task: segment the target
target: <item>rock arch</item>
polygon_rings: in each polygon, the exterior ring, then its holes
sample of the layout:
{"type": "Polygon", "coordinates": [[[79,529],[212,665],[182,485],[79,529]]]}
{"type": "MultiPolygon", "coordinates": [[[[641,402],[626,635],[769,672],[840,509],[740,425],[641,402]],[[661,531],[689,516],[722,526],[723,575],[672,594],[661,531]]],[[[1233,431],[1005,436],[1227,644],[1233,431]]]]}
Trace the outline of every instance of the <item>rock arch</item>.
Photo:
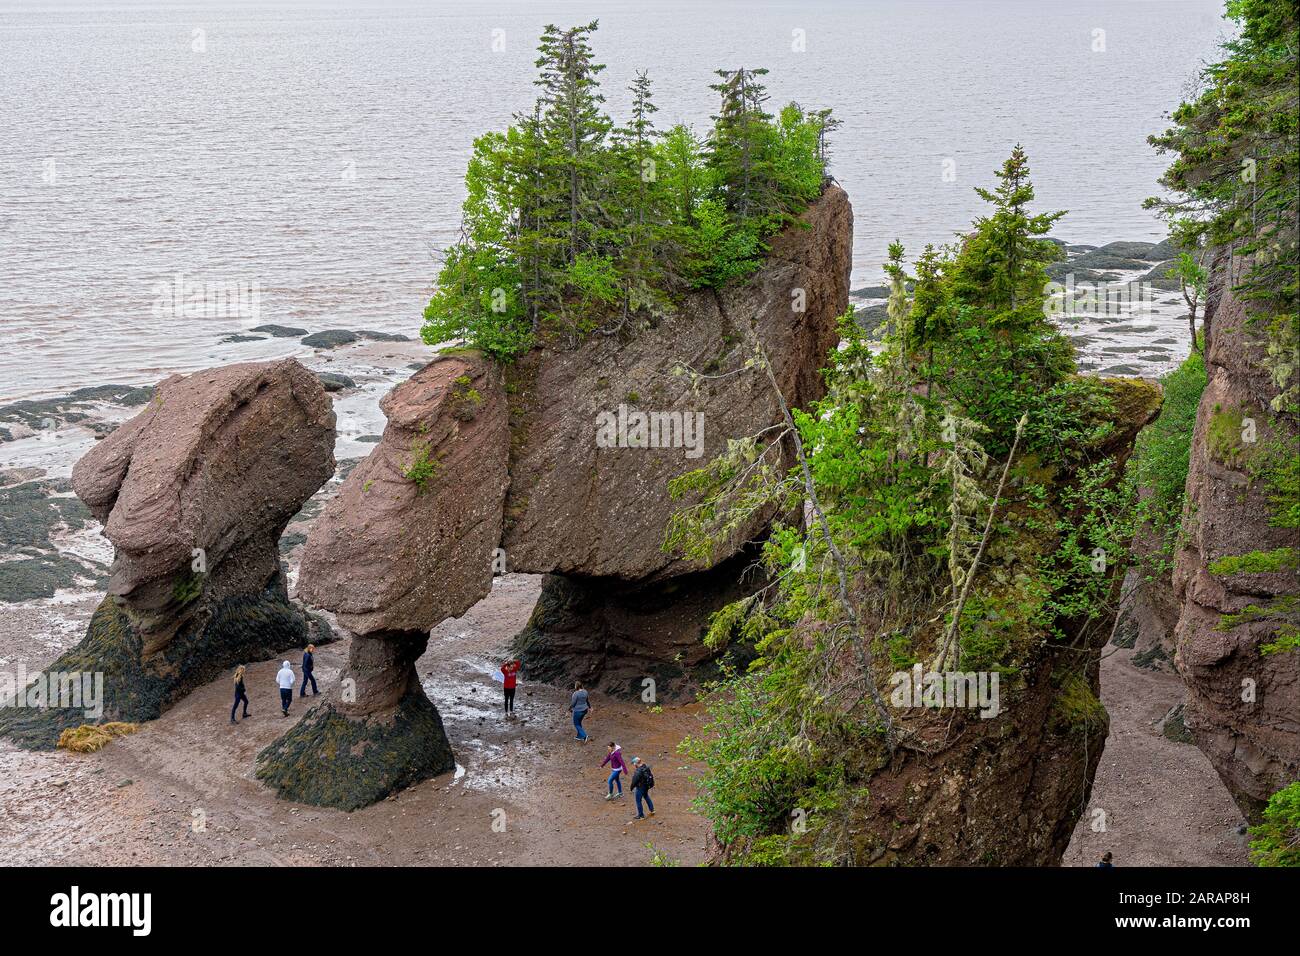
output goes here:
{"type": "Polygon", "coordinates": [[[804,406],[822,396],[821,368],[839,338],[837,320],[847,307],[853,213],[844,190],[832,184],[795,225],[774,239],[763,268],[743,284],[691,294],[677,311],[627,339],[597,334],[575,348],[540,346],[504,370],[471,351],[444,353],[388,395],[381,404],[388,421],[382,440],[323,511],[305,544],[298,596],[330,611],[356,636],[344,676],[344,701],[321,705],[258,756],[258,776],[286,799],[353,809],[455,765],[441,721],[415,676],[414,665],[436,623],[461,614],[490,592],[493,557],[502,549],[510,570],[546,574],[549,595],[582,593],[562,625],[539,611],[520,646],[530,667],[558,679],[576,672],[618,684],[628,676],[616,658],[632,660],[634,669],[670,663],[673,648],[693,641],[710,612],[732,598],[744,549],[762,535],[775,514],[756,514],[709,563],[688,561],[663,549],[666,525],[679,504],[669,496],[668,481],[716,456],[730,440],[779,422],[781,409],[766,380],[738,375],[696,391],[672,370],[683,361],[699,369],[719,362],[752,338],[763,345],[783,394],[792,405],[804,406]],[[690,413],[703,427],[697,447],[603,447],[596,441],[597,416],[635,412],[690,413]],[[649,595],[668,604],[654,627],[641,628],[627,622],[649,595]]]}

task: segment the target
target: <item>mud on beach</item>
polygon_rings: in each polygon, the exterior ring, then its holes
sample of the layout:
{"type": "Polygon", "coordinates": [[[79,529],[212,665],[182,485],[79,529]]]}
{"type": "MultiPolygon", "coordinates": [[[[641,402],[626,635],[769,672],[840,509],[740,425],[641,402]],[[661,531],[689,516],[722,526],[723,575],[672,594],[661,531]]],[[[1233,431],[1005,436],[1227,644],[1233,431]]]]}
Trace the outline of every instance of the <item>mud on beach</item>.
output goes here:
{"type": "MultiPolygon", "coordinates": [[[[228,723],[232,693],[225,679],[206,684],[150,724],[94,754],[32,753],[0,741],[0,841],[11,864],[299,865],[646,865],[656,852],[688,866],[705,858],[707,824],[689,809],[694,769],[675,752],[682,737],[697,730],[697,708],[665,706],[656,714],[643,705],[594,698],[589,744],[574,741],[563,689],[521,682],[514,720],[502,717],[499,685],[490,678],[510,639],[524,624],[538,594],[539,578],[512,574],[498,579],[492,594],[462,618],[439,625],[418,665],[424,687],[440,709],[459,764],[454,772],[419,784],[390,799],[350,814],[280,801],[253,776],[256,753],[300,719],[314,699],[295,697],[290,719],[281,717],[274,678],[278,660],[249,666],[250,718],[233,726],[228,723]],[[599,768],[609,738],[656,767],[656,817],[633,822],[632,798],[604,801],[605,772],[599,768]]],[[[348,652],[346,638],[318,650],[316,675],[324,697],[337,692],[336,678],[348,652]]]]}

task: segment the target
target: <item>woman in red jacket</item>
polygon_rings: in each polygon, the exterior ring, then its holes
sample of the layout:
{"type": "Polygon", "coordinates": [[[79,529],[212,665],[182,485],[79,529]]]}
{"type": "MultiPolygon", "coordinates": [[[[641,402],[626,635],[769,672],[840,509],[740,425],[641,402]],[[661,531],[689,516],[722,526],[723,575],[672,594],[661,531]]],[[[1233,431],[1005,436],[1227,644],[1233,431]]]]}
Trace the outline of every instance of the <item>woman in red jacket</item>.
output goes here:
{"type": "Polygon", "coordinates": [[[504,705],[506,716],[512,715],[514,711],[514,700],[518,673],[521,668],[521,662],[515,658],[504,663],[500,669],[503,676],[504,696],[504,705]]]}

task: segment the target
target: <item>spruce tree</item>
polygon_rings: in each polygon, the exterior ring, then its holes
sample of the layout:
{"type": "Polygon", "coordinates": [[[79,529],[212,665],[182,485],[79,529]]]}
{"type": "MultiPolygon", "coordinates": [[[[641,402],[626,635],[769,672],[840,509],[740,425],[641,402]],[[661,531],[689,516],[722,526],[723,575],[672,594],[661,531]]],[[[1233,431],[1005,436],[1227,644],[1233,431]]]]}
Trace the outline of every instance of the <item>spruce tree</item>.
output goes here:
{"type": "Polygon", "coordinates": [[[773,185],[775,178],[767,148],[771,138],[771,115],[763,109],[768,96],[759,78],[769,73],[766,69],[747,69],[743,67],[733,71],[716,70],[722,81],[709,87],[721,95],[720,113],[712,117],[714,125],[709,144],[709,163],[716,173],[727,211],[743,222],[752,216],[761,215],[775,205],[773,185]]]}
{"type": "Polygon", "coordinates": [[[598,20],[564,30],[548,23],[539,44],[537,65],[540,75],[534,83],[542,89],[542,127],[548,162],[559,174],[567,190],[564,202],[567,225],[567,262],[572,265],[586,246],[582,235],[584,223],[594,222],[599,208],[596,184],[601,179],[603,162],[602,152],[611,123],[601,108],[605,98],[599,89],[597,76],[606,67],[595,62],[589,39],[597,28],[598,20]]]}

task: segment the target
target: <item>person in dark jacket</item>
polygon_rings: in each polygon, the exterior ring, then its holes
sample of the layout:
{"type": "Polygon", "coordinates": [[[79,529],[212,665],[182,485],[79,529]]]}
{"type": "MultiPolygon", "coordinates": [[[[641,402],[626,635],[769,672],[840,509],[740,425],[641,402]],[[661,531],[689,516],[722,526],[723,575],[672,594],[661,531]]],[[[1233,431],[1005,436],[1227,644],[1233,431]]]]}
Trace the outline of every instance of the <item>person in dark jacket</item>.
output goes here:
{"type": "Polygon", "coordinates": [[[1113,868],[1113,864],[1112,861],[1113,857],[1111,852],[1107,851],[1103,856],[1097,866],[1097,868],[1113,868]]]}
{"type": "Polygon", "coordinates": [[[302,664],[303,680],[300,692],[300,697],[305,697],[308,683],[310,681],[313,696],[318,695],[318,688],[313,674],[314,662],[314,644],[309,644],[306,649],[303,655],[302,664]]]}
{"type": "Polygon", "coordinates": [[[245,669],[244,665],[239,665],[234,674],[234,701],[231,712],[231,724],[237,723],[236,712],[241,701],[243,702],[243,718],[249,717],[248,708],[249,700],[247,696],[244,679],[245,669]]]}
{"type": "Polygon", "coordinates": [[[637,813],[633,820],[645,819],[645,814],[642,807],[643,800],[649,810],[649,814],[652,818],[655,813],[654,806],[650,796],[650,790],[654,785],[652,769],[638,757],[632,757],[632,764],[634,770],[630,785],[634,795],[637,813]]]}

